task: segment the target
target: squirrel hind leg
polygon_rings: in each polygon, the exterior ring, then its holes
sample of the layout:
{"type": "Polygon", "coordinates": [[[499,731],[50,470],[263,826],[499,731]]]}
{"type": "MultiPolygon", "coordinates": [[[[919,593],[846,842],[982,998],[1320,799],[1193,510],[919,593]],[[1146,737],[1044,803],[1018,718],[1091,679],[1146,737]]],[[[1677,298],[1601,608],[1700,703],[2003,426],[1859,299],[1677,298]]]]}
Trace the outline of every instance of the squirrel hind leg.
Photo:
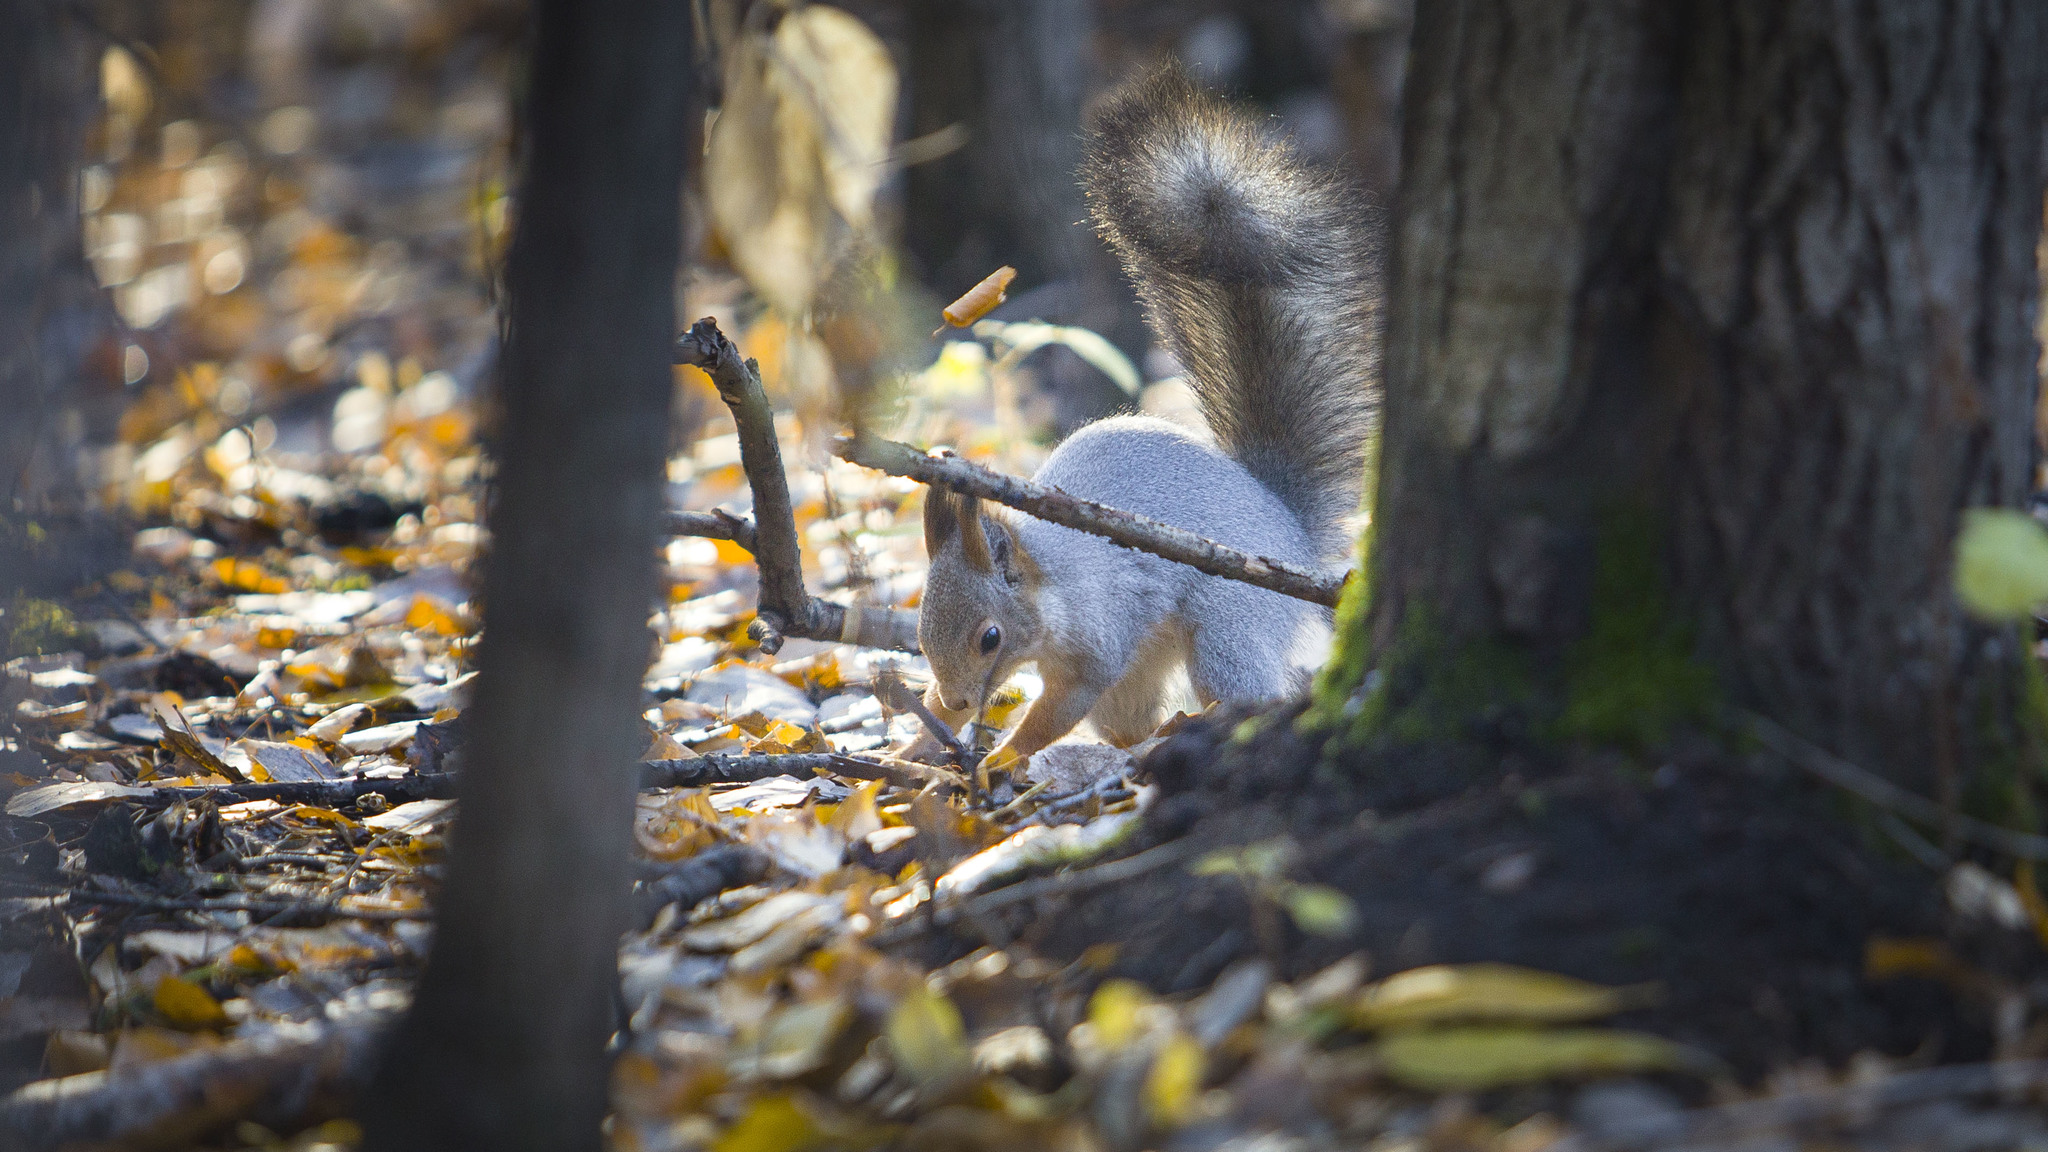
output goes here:
{"type": "Polygon", "coordinates": [[[1172,628],[1163,628],[1147,639],[1117,682],[1106,691],[1089,714],[1090,722],[1105,739],[1119,746],[1128,746],[1147,738],[1160,722],[1176,677],[1188,657],[1188,645],[1172,628]]]}
{"type": "Polygon", "coordinates": [[[1296,695],[1305,683],[1299,654],[1319,624],[1326,631],[1328,626],[1304,613],[1289,611],[1259,611],[1255,609],[1228,616],[1201,630],[1188,665],[1194,691],[1204,706],[1220,703],[1259,703],[1296,695]]]}

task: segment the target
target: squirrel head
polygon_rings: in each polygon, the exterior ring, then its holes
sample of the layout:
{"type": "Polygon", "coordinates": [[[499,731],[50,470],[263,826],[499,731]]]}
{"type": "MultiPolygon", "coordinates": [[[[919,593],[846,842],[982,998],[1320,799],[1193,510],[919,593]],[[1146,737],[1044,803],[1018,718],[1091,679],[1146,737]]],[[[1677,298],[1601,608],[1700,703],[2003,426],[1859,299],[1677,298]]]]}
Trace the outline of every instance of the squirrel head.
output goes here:
{"type": "Polygon", "coordinates": [[[919,611],[918,644],[931,667],[945,708],[963,710],[978,707],[988,692],[1035,654],[1043,629],[1037,605],[1038,572],[1008,523],[985,512],[979,499],[929,487],[926,494],[924,530],[929,569],[919,611]]]}

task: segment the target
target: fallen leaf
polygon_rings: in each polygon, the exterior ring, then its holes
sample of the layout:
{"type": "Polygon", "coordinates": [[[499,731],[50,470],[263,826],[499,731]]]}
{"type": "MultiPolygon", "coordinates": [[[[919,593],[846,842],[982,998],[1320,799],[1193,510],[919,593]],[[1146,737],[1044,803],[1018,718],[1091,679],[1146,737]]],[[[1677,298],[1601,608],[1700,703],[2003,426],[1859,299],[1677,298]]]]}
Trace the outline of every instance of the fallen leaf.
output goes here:
{"type": "Polygon", "coordinates": [[[939,1086],[950,1082],[972,1069],[972,1056],[965,1040],[965,1027],[959,1012],[950,999],[919,983],[900,999],[887,1018],[884,1033],[897,1064],[905,1073],[924,1086],[939,1086]]]}
{"type": "Polygon", "coordinates": [[[1352,1007],[1352,1022],[1363,1029],[1383,1029],[1468,1020],[1559,1022],[1594,1019],[1654,1001],[1654,986],[1606,987],[1547,972],[1501,964],[1433,965],[1396,974],[1363,989],[1352,1007]]]}
{"type": "Polygon", "coordinates": [[[1168,1128],[1180,1126],[1193,1119],[1205,1069],[1205,1058],[1201,1045],[1185,1033],[1176,1033],[1159,1049],[1147,1073],[1143,1090],[1143,1098],[1147,1114],[1155,1127],[1168,1128]]]}
{"type": "Polygon", "coordinates": [[[1580,1079],[1621,1074],[1667,1071],[1705,1070],[1709,1062],[1697,1052],[1655,1035],[1619,1030],[1474,1026],[1444,1029],[1394,1032],[1380,1040],[1375,1048],[1387,1076],[1407,1087],[1428,1091],[1483,1091],[1505,1086],[1554,1079],[1580,1079]]]}
{"type": "Polygon", "coordinates": [[[16,793],[7,801],[6,812],[11,816],[30,818],[70,805],[147,795],[150,790],[101,781],[74,781],[41,786],[16,793]]]}
{"type": "Polygon", "coordinates": [[[177,975],[164,975],[156,984],[153,995],[154,1007],[167,1023],[189,1032],[219,1028],[228,1024],[228,1017],[218,1002],[208,991],[191,981],[177,975]]]}
{"type": "Polygon", "coordinates": [[[713,1152],[795,1152],[813,1146],[820,1136],[819,1129],[785,1092],[754,1097],[745,1114],[712,1144],[713,1152]]]}

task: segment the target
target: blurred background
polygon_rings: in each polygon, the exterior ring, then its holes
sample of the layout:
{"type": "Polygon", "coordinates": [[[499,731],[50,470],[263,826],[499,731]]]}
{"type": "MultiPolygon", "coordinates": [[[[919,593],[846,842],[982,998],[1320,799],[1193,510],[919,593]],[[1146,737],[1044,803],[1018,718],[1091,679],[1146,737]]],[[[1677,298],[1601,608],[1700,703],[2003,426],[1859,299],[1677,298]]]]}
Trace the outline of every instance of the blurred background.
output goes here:
{"type": "MultiPolygon", "coordinates": [[[[497,0],[86,0],[21,7],[15,44],[40,135],[22,143],[20,214],[9,291],[32,294],[37,363],[4,440],[14,500],[48,512],[101,496],[141,517],[263,527],[248,463],[262,457],[303,479],[265,471],[271,500],[309,501],[345,535],[349,520],[430,501],[441,482],[466,482],[498,338],[499,269],[516,206],[524,5],[497,0]],[[189,469],[213,474],[197,493],[178,481],[189,469]]],[[[1306,152],[1349,169],[1382,197],[1397,175],[1397,108],[1408,16],[1404,0],[863,0],[836,8],[747,0],[698,0],[701,155],[687,196],[678,325],[712,314],[762,362],[770,390],[819,436],[836,431],[835,390],[869,398],[878,383],[938,367],[922,395],[1001,438],[1046,444],[1080,423],[1123,407],[1177,408],[1173,363],[1151,346],[1129,287],[1090,228],[1075,176],[1081,111],[1098,91],[1171,53],[1212,84],[1260,107],[1306,152]],[[991,328],[934,338],[937,308],[1004,263],[1020,273],[991,328]]],[[[694,372],[680,374],[676,445],[690,445],[720,411],[694,372]]]]}

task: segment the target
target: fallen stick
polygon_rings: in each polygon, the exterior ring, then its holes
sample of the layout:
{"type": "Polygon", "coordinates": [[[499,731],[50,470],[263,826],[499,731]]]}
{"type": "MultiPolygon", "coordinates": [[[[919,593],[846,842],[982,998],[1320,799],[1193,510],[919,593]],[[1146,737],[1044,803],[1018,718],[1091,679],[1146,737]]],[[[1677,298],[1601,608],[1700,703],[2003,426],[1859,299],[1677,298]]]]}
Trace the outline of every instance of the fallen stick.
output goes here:
{"type": "Polygon", "coordinates": [[[873,779],[886,773],[885,766],[839,753],[819,753],[733,754],[715,753],[685,758],[642,761],[642,789],[658,788],[700,787],[713,784],[750,782],[781,775],[805,776],[821,771],[831,771],[861,779],[873,779]]]}
{"type": "Polygon", "coordinates": [[[1738,1138],[1779,1129],[1836,1121],[1872,1128],[1879,1112],[1938,1101],[1998,1094],[2019,1096],[2048,1090],[2048,1060],[2015,1060],[1900,1071],[1872,1080],[1652,1117],[1596,1137],[1574,1135],[1550,1146],[1552,1152],[1611,1152],[1654,1147],[1696,1147],[1703,1140],[1738,1138]]]}
{"type": "Polygon", "coordinates": [[[369,1011],[338,1023],[322,1022],[272,1028],[259,1034],[118,1071],[98,1071],[32,1082],[0,1100],[0,1146],[20,1152],[37,1152],[75,1146],[183,1146],[214,1128],[246,1118],[286,1132],[311,1113],[337,1114],[367,1086],[383,1030],[398,1017],[395,1010],[369,1011]]]}
{"type": "Polygon", "coordinates": [[[771,408],[760,380],[757,363],[743,358],[710,317],[695,323],[675,344],[674,362],[696,366],[708,374],[733,415],[738,432],[742,462],[754,499],[753,544],[747,548],[754,554],[761,579],[759,614],[749,633],[765,653],[775,654],[788,636],[916,653],[916,613],[882,607],[844,606],[810,596],[803,583],[800,547],[771,408]]]}
{"type": "Polygon", "coordinates": [[[54,888],[42,885],[30,885],[38,894],[36,898],[72,903],[131,907],[149,911],[170,912],[247,913],[253,916],[270,917],[284,915],[377,921],[432,920],[429,909],[398,909],[354,908],[332,901],[252,898],[231,896],[215,897],[173,897],[97,891],[81,888],[54,888]]]}
{"type": "Polygon", "coordinates": [[[1748,713],[1741,716],[1760,743],[1802,769],[1883,809],[1954,833],[1958,837],[2028,860],[2048,860],[2048,837],[2009,829],[1953,811],[1893,784],[1801,738],[1760,715],[1748,713]]]}
{"type": "Polygon", "coordinates": [[[980,917],[1010,905],[1043,898],[1073,895],[1132,879],[1190,857],[1198,846],[1187,839],[1170,841],[1138,853],[1085,868],[1049,874],[1005,886],[947,907],[932,907],[928,915],[913,914],[872,934],[867,941],[872,947],[883,948],[912,939],[932,930],[980,917]]]}
{"type": "Polygon", "coordinates": [[[841,436],[834,442],[835,455],[858,465],[1006,505],[1046,521],[1106,538],[1119,545],[1181,563],[1208,574],[1247,583],[1304,601],[1334,607],[1344,578],[1318,575],[1269,558],[1246,553],[1188,531],[1028,480],[995,472],[946,451],[923,452],[909,445],[871,436],[841,436]]]}
{"type": "Polygon", "coordinates": [[[122,800],[143,805],[167,805],[180,801],[207,799],[223,804],[267,800],[285,804],[338,808],[356,804],[364,797],[376,793],[394,805],[420,800],[453,798],[455,772],[436,772],[389,778],[359,778],[331,781],[274,782],[152,788],[140,794],[116,797],[122,800]]]}

